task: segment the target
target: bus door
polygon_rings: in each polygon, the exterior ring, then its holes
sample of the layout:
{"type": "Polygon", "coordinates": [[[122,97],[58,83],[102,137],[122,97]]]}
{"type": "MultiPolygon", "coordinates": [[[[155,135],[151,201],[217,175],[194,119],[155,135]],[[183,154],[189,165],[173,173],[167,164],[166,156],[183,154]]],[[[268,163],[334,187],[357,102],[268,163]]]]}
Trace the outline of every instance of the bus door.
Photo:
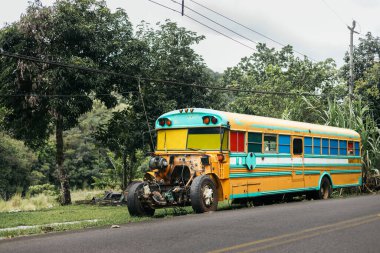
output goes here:
{"type": "Polygon", "coordinates": [[[303,188],[305,187],[304,176],[304,138],[301,136],[292,136],[291,145],[291,150],[292,172],[292,179],[293,187],[296,188],[303,188]]]}

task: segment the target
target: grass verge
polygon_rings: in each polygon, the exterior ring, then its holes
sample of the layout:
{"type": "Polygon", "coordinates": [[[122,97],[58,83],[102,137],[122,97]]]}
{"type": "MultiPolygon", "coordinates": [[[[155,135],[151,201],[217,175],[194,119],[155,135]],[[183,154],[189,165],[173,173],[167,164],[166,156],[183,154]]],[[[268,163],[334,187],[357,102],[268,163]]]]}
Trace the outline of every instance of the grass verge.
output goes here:
{"type": "MultiPolygon", "coordinates": [[[[72,206],[58,206],[48,209],[33,211],[0,213],[0,229],[9,228],[20,226],[33,226],[37,225],[37,227],[7,231],[0,231],[0,237],[4,238],[8,238],[26,235],[37,234],[56,231],[62,231],[79,229],[91,227],[95,227],[118,224],[118,225],[133,222],[148,220],[152,218],[144,217],[131,217],[126,206],[71,205],[72,206]],[[64,224],[51,226],[52,223],[60,223],[76,221],[94,220],[98,220],[95,222],[85,222],[73,224],[64,224]]],[[[181,215],[185,215],[193,212],[190,206],[185,208],[165,209],[156,210],[156,214],[153,218],[163,218],[181,215]]]]}

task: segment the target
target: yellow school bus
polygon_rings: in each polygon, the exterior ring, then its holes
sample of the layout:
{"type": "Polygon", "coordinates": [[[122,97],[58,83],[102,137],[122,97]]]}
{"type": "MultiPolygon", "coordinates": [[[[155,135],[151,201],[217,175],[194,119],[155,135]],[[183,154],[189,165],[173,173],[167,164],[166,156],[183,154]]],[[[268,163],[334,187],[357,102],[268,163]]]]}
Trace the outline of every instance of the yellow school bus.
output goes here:
{"type": "Polygon", "coordinates": [[[360,135],[353,130],[306,123],[199,108],[187,108],[166,113],[159,117],[155,124],[156,138],[156,148],[149,162],[150,171],[145,174],[143,182],[132,184],[127,197],[128,207],[131,216],[154,215],[155,209],[171,206],[192,206],[195,212],[200,213],[216,210],[218,201],[228,200],[238,202],[282,195],[303,194],[310,198],[319,199],[328,199],[335,188],[359,186],[362,184],[361,156],[360,151],[360,135]]]}

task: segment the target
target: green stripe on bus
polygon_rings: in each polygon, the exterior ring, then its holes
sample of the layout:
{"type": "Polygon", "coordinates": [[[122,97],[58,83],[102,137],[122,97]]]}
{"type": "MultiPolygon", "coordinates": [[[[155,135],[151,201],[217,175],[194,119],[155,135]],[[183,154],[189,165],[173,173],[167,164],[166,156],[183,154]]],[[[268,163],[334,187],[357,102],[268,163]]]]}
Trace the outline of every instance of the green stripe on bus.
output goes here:
{"type": "Polygon", "coordinates": [[[303,188],[289,189],[272,191],[258,192],[251,193],[235,194],[231,194],[230,197],[231,199],[236,198],[258,197],[263,196],[278,194],[291,193],[296,192],[309,191],[318,190],[318,188],[316,187],[311,187],[307,188],[303,188]]]}
{"type": "Polygon", "coordinates": [[[298,163],[291,164],[287,163],[285,164],[281,163],[277,163],[279,164],[256,164],[256,168],[262,168],[281,167],[360,167],[361,165],[362,164],[352,163],[335,164],[331,164],[313,163],[304,163],[306,164],[298,163]]]}
{"type": "MultiPolygon", "coordinates": [[[[255,168],[289,168],[298,167],[296,168],[305,167],[352,167],[361,167],[361,164],[354,163],[338,164],[304,164],[300,163],[294,164],[284,164],[278,163],[280,164],[256,164],[255,168]]],[[[231,169],[235,169],[246,168],[245,164],[231,164],[230,167],[231,169]]]]}
{"type": "MultiPolygon", "coordinates": [[[[361,156],[357,156],[349,155],[346,156],[342,155],[320,155],[304,154],[304,158],[317,158],[336,159],[361,159],[361,156]]],[[[281,153],[277,154],[269,153],[255,153],[253,154],[257,157],[265,157],[263,158],[270,157],[284,158],[288,158],[292,157],[291,154],[287,154],[281,153]]],[[[249,154],[245,153],[230,153],[230,157],[245,157],[249,154]]]]}
{"type": "Polygon", "coordinates": [[[304,154],[304,158],[319,158],[336,159],[353,159],[353,158],[357,159],[361,159],[361,156],[354,156],[346,155],[348,156],[340,155],[318,155],[304,154]]]}
{"type": "Polygon", "coordinates": [[[358,184],[353,184],[339,185],[333,185],[333,187],[334,189],[338,188],[353,187],[361,186],[360,179],[358,184]]]}
{"type": "MultiPolygon", "coordinates": [[[[230,173],[230,178],[237,178],[256,177],[277,176],[292,175],[292,171],[280,171],[276,172],[251,172],[243,173],[245,172],[237,173],[230,173]]],[[[359,170],[332,170],[331,169],[330,174],[353,174],[360,173],[363,171],[359,170]]],[[[299,170],[294,173],[297,175],[303,175],[301,174],[308,175],[318,175],[322,172],[321,171],[311,170],[299,171],[299,170]]]]}
{"type": "Polygon", "coordinates": [[[340,174],[355,173],[360,173],[363,171],[359,170],[331,170],[330,174],[340,174]]]}
{"type": "Polygon", "coordinates": [[[260,177],[273,176],[277,176],[292,175],[292,172],[288,171],[283,171],[279,172],[260,172],[242,173],[232,173],[230,174],[230,178],[238,178],[255,177],[260,177]]]}
{"type": "Polygon", "coordinates": [[[318,175],[322,172],[319,171],[307,170],[303,171],[296,171],[296,175],[303,175],[301,174],[308,175],[318,175]]]}

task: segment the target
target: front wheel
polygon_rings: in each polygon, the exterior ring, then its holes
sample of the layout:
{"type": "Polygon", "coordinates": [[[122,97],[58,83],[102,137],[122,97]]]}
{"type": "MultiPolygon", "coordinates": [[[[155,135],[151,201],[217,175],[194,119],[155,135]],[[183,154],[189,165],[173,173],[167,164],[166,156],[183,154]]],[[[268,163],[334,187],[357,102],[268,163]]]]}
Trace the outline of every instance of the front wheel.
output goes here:
{"type": "Polygon", "coordinates": [[[153,209],[149,206],[142,203],[139,197],[143,189],[144,183],[142,182],[135,182],[130,188],[128,192],[127,198],[127,202],[128,210],[131,216],[153,216],[155,212],[155,209],[153,209]]]}
{"type": "Polygon", "coordinates": [[[218,196],[216,187],[214,183],[208,175],[202,175],[195,178],[192,183],[190,190],[190,194],[191,202],[193,210],[197,213],[202,213],[212,211],[216,211],[218,203],[218,196]]]}

